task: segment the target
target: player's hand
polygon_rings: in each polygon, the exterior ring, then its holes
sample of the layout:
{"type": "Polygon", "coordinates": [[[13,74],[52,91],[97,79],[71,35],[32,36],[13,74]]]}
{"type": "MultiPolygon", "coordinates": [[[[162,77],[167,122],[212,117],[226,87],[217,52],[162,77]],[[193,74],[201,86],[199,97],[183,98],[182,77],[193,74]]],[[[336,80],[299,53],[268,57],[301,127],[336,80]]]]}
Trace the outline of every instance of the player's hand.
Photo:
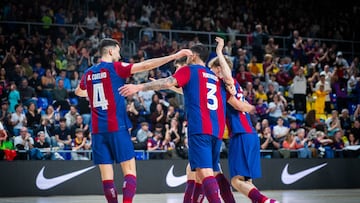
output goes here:
{"type": "Polygon", "coordinates": [[[223,39],[220,37],[216,37],[215,40],[218,44],[217,45],[216,49],[216,53],[221,53],[223,49],[224,45],[224,39],[223,39]]]}
{"type": "Polygon", "coordinates": [[[128,84],[123,86],[119,88],[118,89],[119,93],[124,96],[125,96],[125,97],[133,94],[141,90],[141,85],[128,84]]]}
{"type": "Polygon", "coordinates": [[[175,54],[174,53],[175,59],[179,59],[185,56],[189,56],[193,54],[191,50],[189,49],[183,49],[179,51],[175,54]]]}

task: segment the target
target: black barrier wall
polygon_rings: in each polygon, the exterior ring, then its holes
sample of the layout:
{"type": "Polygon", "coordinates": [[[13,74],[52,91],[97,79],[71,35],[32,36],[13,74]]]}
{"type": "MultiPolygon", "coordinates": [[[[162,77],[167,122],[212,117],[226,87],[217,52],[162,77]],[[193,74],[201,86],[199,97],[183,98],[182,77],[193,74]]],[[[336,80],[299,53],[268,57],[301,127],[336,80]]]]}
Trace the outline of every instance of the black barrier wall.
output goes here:
{"type": "MultiPolygon", "coordinates": [[[[0,162],[0,196],[39,196],[62,195],[91,195],[102,194],[99,169],[93,166],[91,161],[16,161],[12,162],[0,162]]],[[[360,188],[360,159],[262,159],[262,166],[263,177],[255,180],[255,184],[262,190],[308,189],[327,189],[360,188]]],[[[181,193],[184,191],[186,179],[185,172],[187,161],[183,160],[149,160],[147,161],[137,161],[137,193],[181,193]]],[[[118,191],[121,192],[122,174],[119,166],[116,166],[115,174],[118,191]]],[[[227,160],[222,160],[222,167],[225,174],[228,175],[227,160]]]]}

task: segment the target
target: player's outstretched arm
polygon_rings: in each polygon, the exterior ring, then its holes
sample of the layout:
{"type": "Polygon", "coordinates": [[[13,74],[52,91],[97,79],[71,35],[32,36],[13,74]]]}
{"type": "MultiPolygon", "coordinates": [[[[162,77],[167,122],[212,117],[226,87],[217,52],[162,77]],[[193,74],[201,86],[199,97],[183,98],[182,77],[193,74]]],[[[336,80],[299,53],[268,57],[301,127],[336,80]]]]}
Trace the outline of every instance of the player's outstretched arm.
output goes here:
{"type": "MultiPolygon", "coordinates": [[[[179,94],[182,94],[183,96],[183,89],[180,87],[178,87],[172,86],[168,89],[175,92],[179,94]]],[[[152,81],[156,81],[156,79],[152,78],[148,78],[152,81]]]]}
{"type": "Polygon", "coordinates": [[[78,85],[76,89],[75,90],[75,94],[80,97],[87,97],[88,95],[86,90],[82,90],[79,85],[78,85]]]}
{"type": "Polygon", "coordinates": [[[242,101],[237,99],[233,96],[231,96],[227,101],[229,104],[237,110],[242,112],[255,113],[255,107],[247,102],[242,101]]]}
{"type": "Polygon", "coordinates": [[[177,85],[177,81],[173,76],[169,76],[169,77],[161,79],[146,83],[136,85],[132,84],[128,84],[123,86],[118,89],[120,94],[124,96],[128,96],[140,91],[154,90],[169,89],[169,88],[177,85]]]}
{"type": "Polygon", "coordinates": [[[192,54],[192,52],[188,49],[182,49],[176,53],[171,55],[157,58],[149,59],[142,62],[137,63],[133,64],[131,71],[131,74],[144,71],[153,69],[165,64],[173,60],[181,58],[185,56],[193,55],[192,54]]]}

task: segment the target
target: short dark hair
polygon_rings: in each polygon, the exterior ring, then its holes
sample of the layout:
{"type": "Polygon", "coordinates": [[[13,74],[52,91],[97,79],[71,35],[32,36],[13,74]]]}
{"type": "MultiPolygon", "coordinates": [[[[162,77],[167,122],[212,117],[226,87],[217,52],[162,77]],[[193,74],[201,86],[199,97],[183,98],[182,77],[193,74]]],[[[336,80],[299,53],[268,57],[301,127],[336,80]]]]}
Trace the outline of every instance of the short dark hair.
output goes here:
{"type": "Polygon", "coordinates": [[[113,39],[109,38],[105,38],[101,40],[98,47],[101,57],[105,52],[104,53],[104,48],[111,46],[115,47],[117,46],[121,47],[120,46],[119,42],[113,39]]]}
{"type": "Polygon", "coordinates": [[[198,45],[195,45],[191,47],[190,48],[191,51],[199,55],[199,58],[204,62],[206,62],[209,56],[209,52],[206,46],[205,46],[201,44],[196,44],[198,45]]]}

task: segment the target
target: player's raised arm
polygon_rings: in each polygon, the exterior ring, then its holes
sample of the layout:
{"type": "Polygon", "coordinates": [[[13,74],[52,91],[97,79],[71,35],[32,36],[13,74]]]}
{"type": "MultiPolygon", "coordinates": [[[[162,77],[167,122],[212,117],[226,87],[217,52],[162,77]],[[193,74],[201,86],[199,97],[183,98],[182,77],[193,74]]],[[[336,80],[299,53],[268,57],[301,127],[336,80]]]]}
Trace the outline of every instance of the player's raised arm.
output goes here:
{"type": "Polygon", "coordinates": [[[131,74],[144,71],[149,70],[156,68],[173,60],[181,58],[185,56],[189,56],[193,54],[192,53],[189,49],[183,49],[172,55],[156,58],[150,59],[137,63],[133,64],[131,71],[131,74]]]}
{"type": "Polygon", "coordinates": [[[169,76],[169,77],[161,79],[146,83],[136,85],[132,84],[128,84],[123,86],[118,89],[120,94],[124,96],[128,96],[140,91],[154,90],[169,89],[169,88],[177,85],[177,81],[173,76],[169,76]]]}
{"type": "Polygon", "coordinates": [[[219,59],[219,61],[221,68],[223,79],[223,80],[226,84],[227,85],[234,85],[234,81],[232,77],[231,71],[231,67],[229,67],[228,63],[227,63],[224,55],[222,51],[224,46],[224,40],[220,37],[216,37],[215,39],[218,44],[217,43],[216,52],[219,59]]]}

